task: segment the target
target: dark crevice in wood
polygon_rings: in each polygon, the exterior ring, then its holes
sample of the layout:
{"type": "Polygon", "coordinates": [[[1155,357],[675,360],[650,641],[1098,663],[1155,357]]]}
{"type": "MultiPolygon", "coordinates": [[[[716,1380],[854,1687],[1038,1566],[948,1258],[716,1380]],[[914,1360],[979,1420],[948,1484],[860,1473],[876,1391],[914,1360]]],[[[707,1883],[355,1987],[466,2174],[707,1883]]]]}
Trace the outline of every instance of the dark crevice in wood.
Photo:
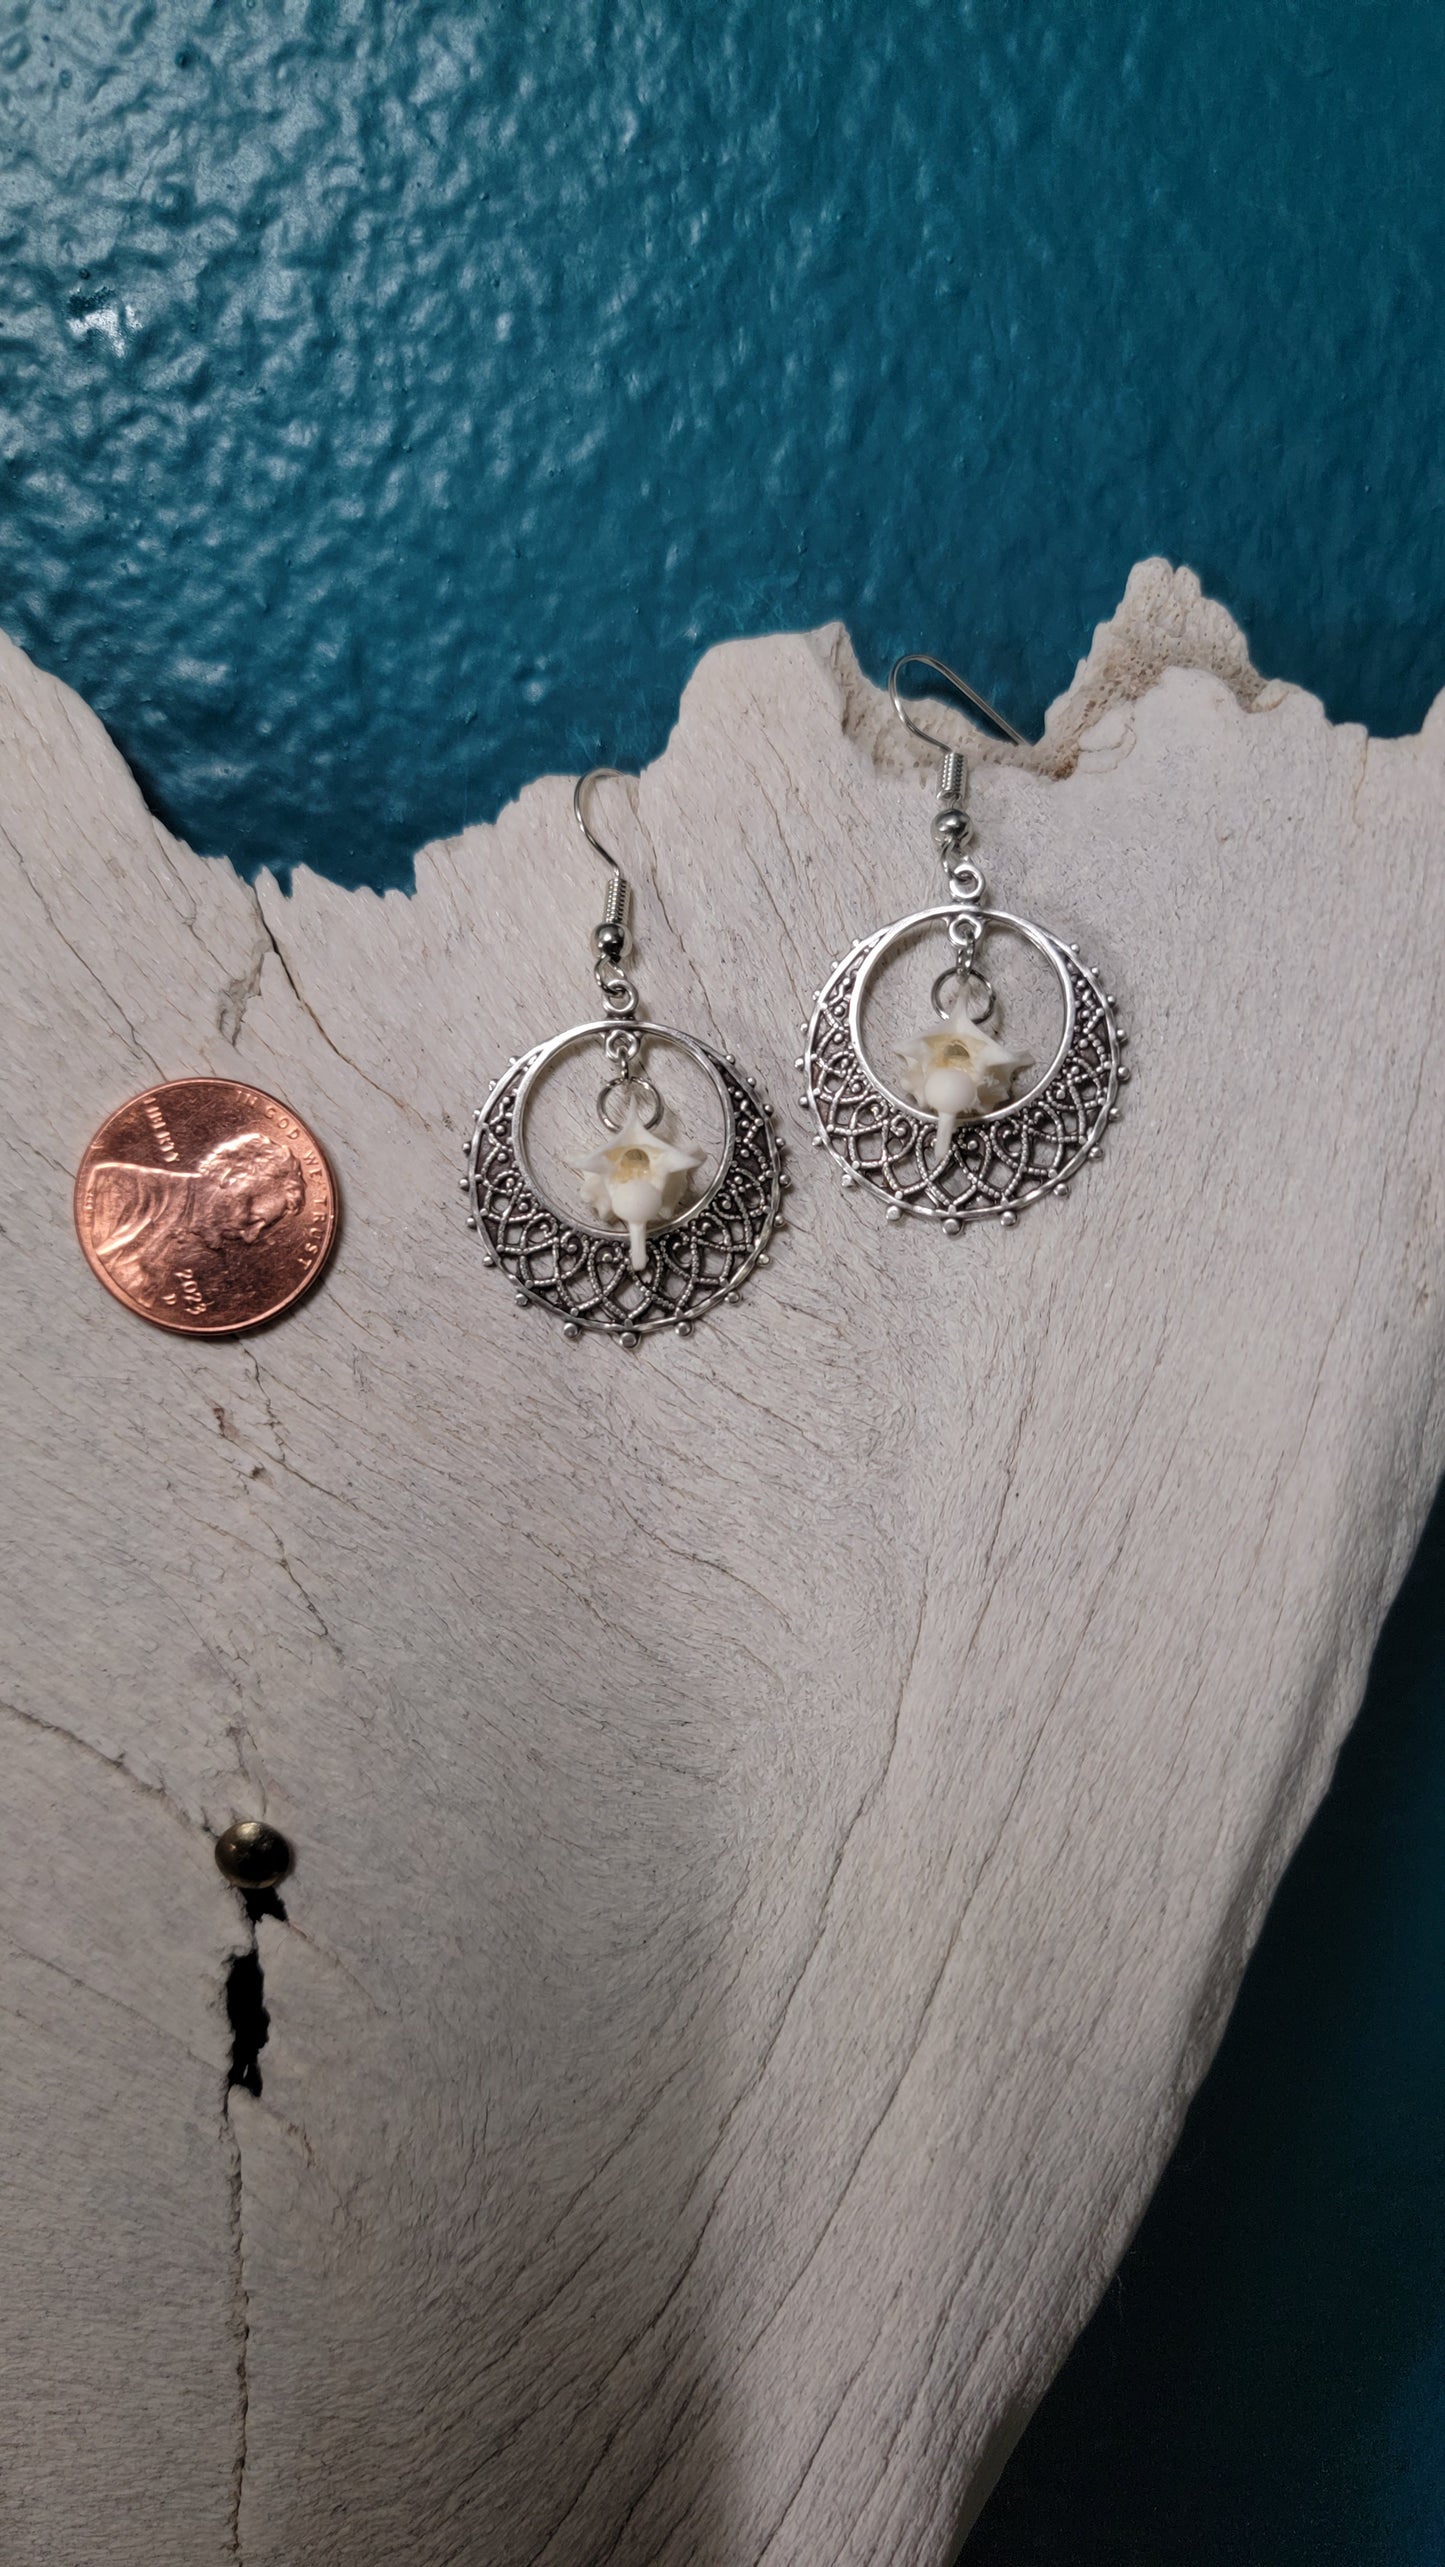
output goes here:
{"type": "Polygon", "coordinates": [[[260,2054],[268,2038],[270,2017],[265,2004],[264,1979],[254,1928],[263,1916],[285,1922],[285,1909],[273,1888],[240,1892],[252,1933],[249,1946],[233,1957],[228,1971],[225,1994],[227,2015],[232,2034],[232,2052],[227,2081],[228,2089],[240,2086],[257,2097],[262,2092],[260,2054]]]}

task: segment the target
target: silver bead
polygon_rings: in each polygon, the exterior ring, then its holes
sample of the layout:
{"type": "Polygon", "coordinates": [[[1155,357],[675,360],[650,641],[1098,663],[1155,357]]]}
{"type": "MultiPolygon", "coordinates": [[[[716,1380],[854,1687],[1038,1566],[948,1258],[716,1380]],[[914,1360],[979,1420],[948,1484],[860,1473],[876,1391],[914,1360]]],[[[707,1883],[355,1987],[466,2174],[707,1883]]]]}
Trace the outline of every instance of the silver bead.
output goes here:
{"type": "Polygon", "coordinates": [[[1067,1183],[1062,1180],[1053,1185],[1051,1190],[1055,1197],[1062,1199],[1067,1197],[1069,1189],[1067,1183]]]}
{"type": "Polygon", "coordinates": [[[484,1255],[483,1260],[484,1266],[490,1269],[495,1269],[497,1264],[496,1257],[489,1252],[484,1255]]]}
{"type": "Polygon", "coordinates": [[[847,1171],[842,1176],[841,1183],[843,1190],[855,1190],[858,1183],[856,1175],[851,1171],[847,1171]]]}
{"type": "Polygon", "coordinates": [[[959,1235],[963,1225],[957,1218],[949,1217],[944,1220],[943,1228],[945,1236],[954,1237],[959,1235]]]}
{"type": "Polygon", "coordinates": [[[1000,1216],[1000,1226],[1009,1227],[1017,1226],[1018,1216],[1013,1209],[1005,1209],[1000,1216]]]}
{"type": "Polygon", "coordinates": [[[639,1342],[638,1334],[630,1329],[621,1333],[618,1341],[621,1347],[628,1350],[635,1349],[639,1342]]]}
{"type": "Polygon", "coordinates": [[[813,1148],[818,1149],[823,1149],[826,1145],[825,1136],[821,1134],[813,1136],[812,1143],[813,1148]]]}
{"type": "Polygon", "coordinates": [[[947,850],[965,845],[973,835],[972,823],[967,812],[955,807],[948,807],[935,812],[930,825],[932,838],[940,848],[947,850]]]}
{"type": "Polygon", "coordinates": [[[1120,1084],[1127,1083],[1132,1075],[1128,1064],[1121,1064],[1117,1073],[1117,1077],[1120,1084]]]}
{"type": "Polygon", "coordinates": [[[519,1309],[527,1309],[529,1302],[529,1295],[523,1290],[518,1290],[514,1296],[516,1304],[519,1309]]]}
{"type": "Polygon", "coordinates": [[[564,1327],[563,1333],[565,1338],[573,1343],[579,1341],[583,1333],[581,1326],[574,1322],[567,1322],[564,1327]]]}
{"type": "Polygon", "coordinates": [[[471,1230],[475,1231],[478,1227],[478,1219],[476,1215],[469,1213],[466,1217],[466,1226],[471,1230]]]}
{"type": "Polygon", "coordinates": [[[684,1319],[678,1323],[675,1332],[679,1338],[690,1338],[693,1332],[693,1323],[684,1319]]]}
{"type": "Polygon", "coordinates": [[[1087,1155],[1090,1161],[1095,1162],[1101,1161],[1104,1155],[1102,1147],[1096,1144],[1090,1148],[1087,1155]]]}
{"type": "Polygon", "coordinates": [[[1121,1047],[1127,1045],[1130,1039],[1128,1032],[1123,1028],[1115,1026],[1115,1042],[1121,1047]]]}
{"type": "Polygon", "coordinates": [[[766,1252],[761,1252],[756,1261],[759,1267],[766,1268],[770,1266],[771,1262],[770,1255],[766,1252]]]}
{"type": "Polygon", "coordinates": [[[805,1057],[799,1057],[795,1062],[794,1066],[797,1071],[804,1071],[806,1067],[806,1061],[805,1057]]]}
{"type": "Polygon", "coordinates": [[[739,1303],[743,1297],[739,1288],[732,1288],[726,1293],[725,1298],[728,1303],[733,1304],[739,1303]]]}
{"type": "Polygon", "coordinates": [[[901,1206],[893,1205],[886,1210],[885,1219],[890,1224],[899,1222],[903,1216],[901,1206]]]}
{"type": "Polygon", "coordinates": [[[465,1194],[468,1190],[469,1181],[467,1177],[463,1176],[459,1181],[460,1190],[465,1194]]]}
{"type": "Polygon", "coordinates": [[[1117,1122],[1120,1118],[1121,1109],[1116,1105],[1108,1108],[1107,1119],[1111,1122],[1117,1122]]]}

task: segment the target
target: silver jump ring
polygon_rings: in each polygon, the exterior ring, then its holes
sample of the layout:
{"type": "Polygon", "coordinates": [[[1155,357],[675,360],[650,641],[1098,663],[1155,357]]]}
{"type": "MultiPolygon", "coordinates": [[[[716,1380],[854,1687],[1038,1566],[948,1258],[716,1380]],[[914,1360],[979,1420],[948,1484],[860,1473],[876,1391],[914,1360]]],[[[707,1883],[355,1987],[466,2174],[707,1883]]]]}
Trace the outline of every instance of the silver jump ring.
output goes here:
{"type": "Polygon", "coordinates": [[[959,965],[945,970],[933,981],[931,1002],[939,1018],[949,1019],[961,998],[970,1022],[980,1026],[986,1023],[997,1003],[993,985],[986,976],[971,965],[959,965]],[[967,994],[971,988],[986,993],[983,1007],[975,1007],[967,994]],[[952,998],[945,1001],[942,994],[950,984],[953,990],[952,998]]]}
{"type": "Polygon", "coordinates": [[[985,889],[985,881],[981,870],[971,862],[965,861],[950,866],[948,876],[950,893],[961,902],[972,904],[982,900],[985,889]]]}
{"type": "Polygon", "coordinates": [[[622,1128],[629,1110],[635,1109],[647,1130],[655,1129],[663,1111],[662,1100],[656,1087],[648,1077],[631,1078],[620,1075],[605,1084],[598,1094],[597,1111],[604,1128],[615,1133],[622,1128]],[[622,1110],[614,1110],[613,1101],[620,1094],[627,1101],[622,1110]]]}
{"type": "Polygon", "coordinates": [[[604,1037],[603,1048],[607,1057],[623,1079],[630,1077],[633,1066],[641,1053],[643,1039],[634,1026],[618,1025],[604,1037]]]}

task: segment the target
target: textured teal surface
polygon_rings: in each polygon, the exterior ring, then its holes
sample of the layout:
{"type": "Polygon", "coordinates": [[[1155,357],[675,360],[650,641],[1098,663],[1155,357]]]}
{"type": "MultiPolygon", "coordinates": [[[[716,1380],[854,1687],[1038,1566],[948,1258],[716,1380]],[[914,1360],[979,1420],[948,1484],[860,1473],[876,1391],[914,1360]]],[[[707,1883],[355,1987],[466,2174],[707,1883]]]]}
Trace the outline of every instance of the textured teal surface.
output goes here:
{"type": "Polygon", "coordinates": [[[1382,730],[1413,728],[1445,672],[1445,452],[1441,443],[1445,11],[1403,0],[908,1],[807,10],[792,0],[532,0],[531,6],[375,0],[0,0],[4,416],[0,426],[0,621],[96,704],[166,816],[207,852],[315,863],[345,879],[400,880],[419,840],[489,814],[534,771],[656,752],[690,665],[713,638],[844,615],[874,671],[914,643],[952,651],[1022,724],[1034,723],[1143,553],[1185,558],[1246,622],[1260,662],[1382,730]]]}
{"type": "MultiPolygon", "coordinates": [[[[407,0],[0,0],[0,621],[99,708],[160,809],[196,845],[250,862],[307,860],[344,880],[405,881],[416,843],[488,814],[533,772],[655,753],[693,661],[711,639],[842,614],[875,672],[908,645],[943,647],[1029,726],[1145,552],[1188,559],[1247,626],[1260,664],[1382,731],[1413,728],[1445,676],[1443,11],[1415,0],[833,1],[438,6],[407,0]]],[[[969,2554],[1008,2567],[1424,2567],[1445,2557],[1445,1614],[1438,1524],[1335,1791],[1280,1902],[1217,2069],[1125,2275],[1018,2454],[969,2554]]]]}

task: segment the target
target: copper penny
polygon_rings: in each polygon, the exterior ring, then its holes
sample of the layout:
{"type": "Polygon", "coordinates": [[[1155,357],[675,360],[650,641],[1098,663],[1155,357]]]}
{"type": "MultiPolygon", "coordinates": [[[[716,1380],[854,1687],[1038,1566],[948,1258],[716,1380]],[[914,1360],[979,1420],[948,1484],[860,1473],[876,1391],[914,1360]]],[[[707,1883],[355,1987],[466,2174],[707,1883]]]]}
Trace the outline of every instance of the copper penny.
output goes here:
{"type": "Polygon", "coordinates": [[[164,1328],[191,1335],[223,1335],[256,1326],[288,1309],[317,1280],[333,1244],[337,1219],[336,1185],[320,1145],[306,1126],[276,1099],[255,1087],[222,1079],[196,1078],[164,1083],[130,1099],[104,1122],[86,1149],[76,1180],[74,1206],[79,1242],[94,1273],[128,1309],[164,1328]]]}

